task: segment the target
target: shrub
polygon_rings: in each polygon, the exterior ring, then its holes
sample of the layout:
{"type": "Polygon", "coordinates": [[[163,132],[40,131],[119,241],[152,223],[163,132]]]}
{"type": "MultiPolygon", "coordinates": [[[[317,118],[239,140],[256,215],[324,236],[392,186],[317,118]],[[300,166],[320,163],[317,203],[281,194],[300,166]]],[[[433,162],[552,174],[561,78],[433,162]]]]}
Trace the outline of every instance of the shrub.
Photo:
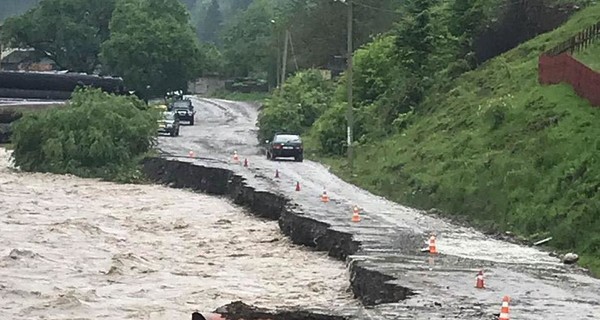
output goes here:
{"type": "Polygon", "coordinates": [[[65,107],[52,109],[34,113],[28,113],[14,124],[14,133],[13,138],[14,150],[13,157],[16,165],[25,171],[49,172],[62,174],[69,173],[84,177],[92,177],[122,181],[128,181],[137,178],[137,161],[150,150],[154,143],[157,130],[157,113],[147,110],[143,102],[134,97],[117,96],[102,92],[96,89],[78,89],[65,107]]]}
{"type": "Polygon", "coordinates": [[[285,131],[300,134],[304,134],[323,113],[331,103],[333,90],[331,83],[322,77],[321,73],[317,70],[308,70],[297,74],[287,80],[283,86],[283,90],[276,91],[272,97],[266,101],[259,117],[258,122],[260,130],[259,135],[260,141],[271,138],[277,132],[281,132],[285,131]]]}

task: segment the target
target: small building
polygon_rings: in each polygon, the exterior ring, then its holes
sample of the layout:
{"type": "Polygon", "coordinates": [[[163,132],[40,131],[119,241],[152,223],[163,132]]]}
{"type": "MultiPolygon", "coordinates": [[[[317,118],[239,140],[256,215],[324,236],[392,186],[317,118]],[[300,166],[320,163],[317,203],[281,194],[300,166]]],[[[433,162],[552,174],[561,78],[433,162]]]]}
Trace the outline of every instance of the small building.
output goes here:
{"type": "Polygon", "coordinates": [[[0,57],[0,70],[11,71],[50,71],[57,70],[57,66],[55,62],[41,54],[34,49],[26,48],[12,48],[2,51],[0,57]]]}
{"type": "Polygon", "coordinates": [[[340,76],[345,70],[346,72],[347,64],[347,60],[345,56],[341,55],[335,55],[330,57],[324,69],[329,70],[332,78],[336,78],[340,76]]]}
{"type": "Polygon", "coordinates": [[[316,69],[320,72],[323,79],[327,80],[331,80],[332,78],[332,71],[327,69],[316,69]]]}
{"type": "Polygon", "coordinates": [[[205,95],[209,95],[214,93],[225,88],[225,81],[216,75],[207,75],[193,81],[188,84],[188,93],[193,94],[205,95]]]}

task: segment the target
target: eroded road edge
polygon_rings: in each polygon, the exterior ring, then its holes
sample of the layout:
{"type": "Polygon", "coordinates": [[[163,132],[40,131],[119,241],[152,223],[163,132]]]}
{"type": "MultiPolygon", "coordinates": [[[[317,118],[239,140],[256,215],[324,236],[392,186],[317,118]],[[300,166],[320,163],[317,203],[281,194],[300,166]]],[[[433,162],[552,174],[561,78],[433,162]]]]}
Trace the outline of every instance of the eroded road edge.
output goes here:
{"type": "MultiPolygon", "coordinates": [[[[281,231],[295,243],[315,248],[317,250],[327,252],[329,256],[346,262],[348,256],[355,254],[359,251],[361,243],[354,240],[350,233],[342,232],[331,229],[329,224],[306,217],[291,200],[282,195],[263,191],[257,191],[255,187],[249,185],[244,178],[227,169],[211,167],[185,162],[160,158],[146,158],[143,163],[143,172],[152,181],[176,188],[183,188],[214,195],[227,196],[236,204],[246,208],[256,216],[272,220],[277,220],[281,231]]],[[[359,261],[349,261],[350,285],[352,292],[366,306],[400,301],[415,293],[408,288],[389,283],[394,278],[375,270],[371,270],[361,265],[359,261]]]]}

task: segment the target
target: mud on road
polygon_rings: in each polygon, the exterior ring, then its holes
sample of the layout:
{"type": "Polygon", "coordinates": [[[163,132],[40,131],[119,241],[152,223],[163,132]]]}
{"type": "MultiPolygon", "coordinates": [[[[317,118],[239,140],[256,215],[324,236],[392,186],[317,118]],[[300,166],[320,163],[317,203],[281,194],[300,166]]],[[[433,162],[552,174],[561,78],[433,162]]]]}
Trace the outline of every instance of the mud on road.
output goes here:
{"type": "Polygon", "coordinates": [[[184,190],[148,185],[121,185],[69,176],[21,173],[8,169],[8,153],[0,148],[0,319],[189,319],[194,310],[206,312],[237,300],[269,308],[296,306],[300,308],[321,309],[355,307],[357,303],[347,291],[348,284],[345,266],[321,253],[293,245],[281,234],[276,222],[257,219],[225,200],[184,190]]]}
{"type": "Polygon", "coordinates": [[[364,311],[362,319],[438,319],[449,318],[472,319],[493,319],[493,313],[498,315],[503,295],[511,296],[511,317],[522,319],[546,319],[549,314],[566,319],[600,319],[600,281],[590,277],[575,267],[562,265],[559,260],[540,250],[493,239],[471,228],[460,226],[391,202],[345,182],[330,173],[326,167],[314,162],[268,161],[256,140],[258,107],[251,104],[212,99],[192,98],[197,109],[196,126],[182,126],[180,138],[160,137],[160,147],[165,153],[199,164],[227,168],[245,177],[250,185],[256,185],[289,198],[310,218],[325,222],[337,231],[351,233],[356,241],[361,242],[361,250],[347,259],[360,267],[379,272],[394,278],[389,283],[412,290],[416,294],[403,301],[369,301],[377,305],[364,311]],[[438,235],[437,247],[441,254],[433,258],[419,252],[431,231],[438,235]],[[363,220],[357,224],[350,223],[351,207],[354,203],[361,207],[363,220]],[[475,289],[475,277],[480,269],[485,271],[487,290],[475,289]],[[327,204],[320,203],[319,196],[325,188],[333,201],[327,204]],[[235,150],[243,161],[248,160],[248,169],[231,160],[235,150]],[[189,151],[193,151],[198,159],[185,159],[189,151]],[[303,187],[299,193],[294,190],[297,181],[303,187]],[[281,179],[273,179],[276,169],[281,174],[281,179]]]}

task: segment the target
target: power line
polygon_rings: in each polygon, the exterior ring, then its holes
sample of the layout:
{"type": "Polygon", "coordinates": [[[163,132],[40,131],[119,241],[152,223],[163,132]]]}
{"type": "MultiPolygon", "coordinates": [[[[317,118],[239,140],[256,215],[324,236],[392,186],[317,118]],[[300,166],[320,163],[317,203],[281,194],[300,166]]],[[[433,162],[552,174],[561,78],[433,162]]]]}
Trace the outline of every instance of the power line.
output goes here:
{"type": "Polygon", "coordinates": [[[396,11],[386,9],[373,6],[361,3],[355,2],[354,1],[354,5],[360,6],[366,8],[382,12],[390,13],[394,14],[401,15],[401,13],[396,11]]]}

